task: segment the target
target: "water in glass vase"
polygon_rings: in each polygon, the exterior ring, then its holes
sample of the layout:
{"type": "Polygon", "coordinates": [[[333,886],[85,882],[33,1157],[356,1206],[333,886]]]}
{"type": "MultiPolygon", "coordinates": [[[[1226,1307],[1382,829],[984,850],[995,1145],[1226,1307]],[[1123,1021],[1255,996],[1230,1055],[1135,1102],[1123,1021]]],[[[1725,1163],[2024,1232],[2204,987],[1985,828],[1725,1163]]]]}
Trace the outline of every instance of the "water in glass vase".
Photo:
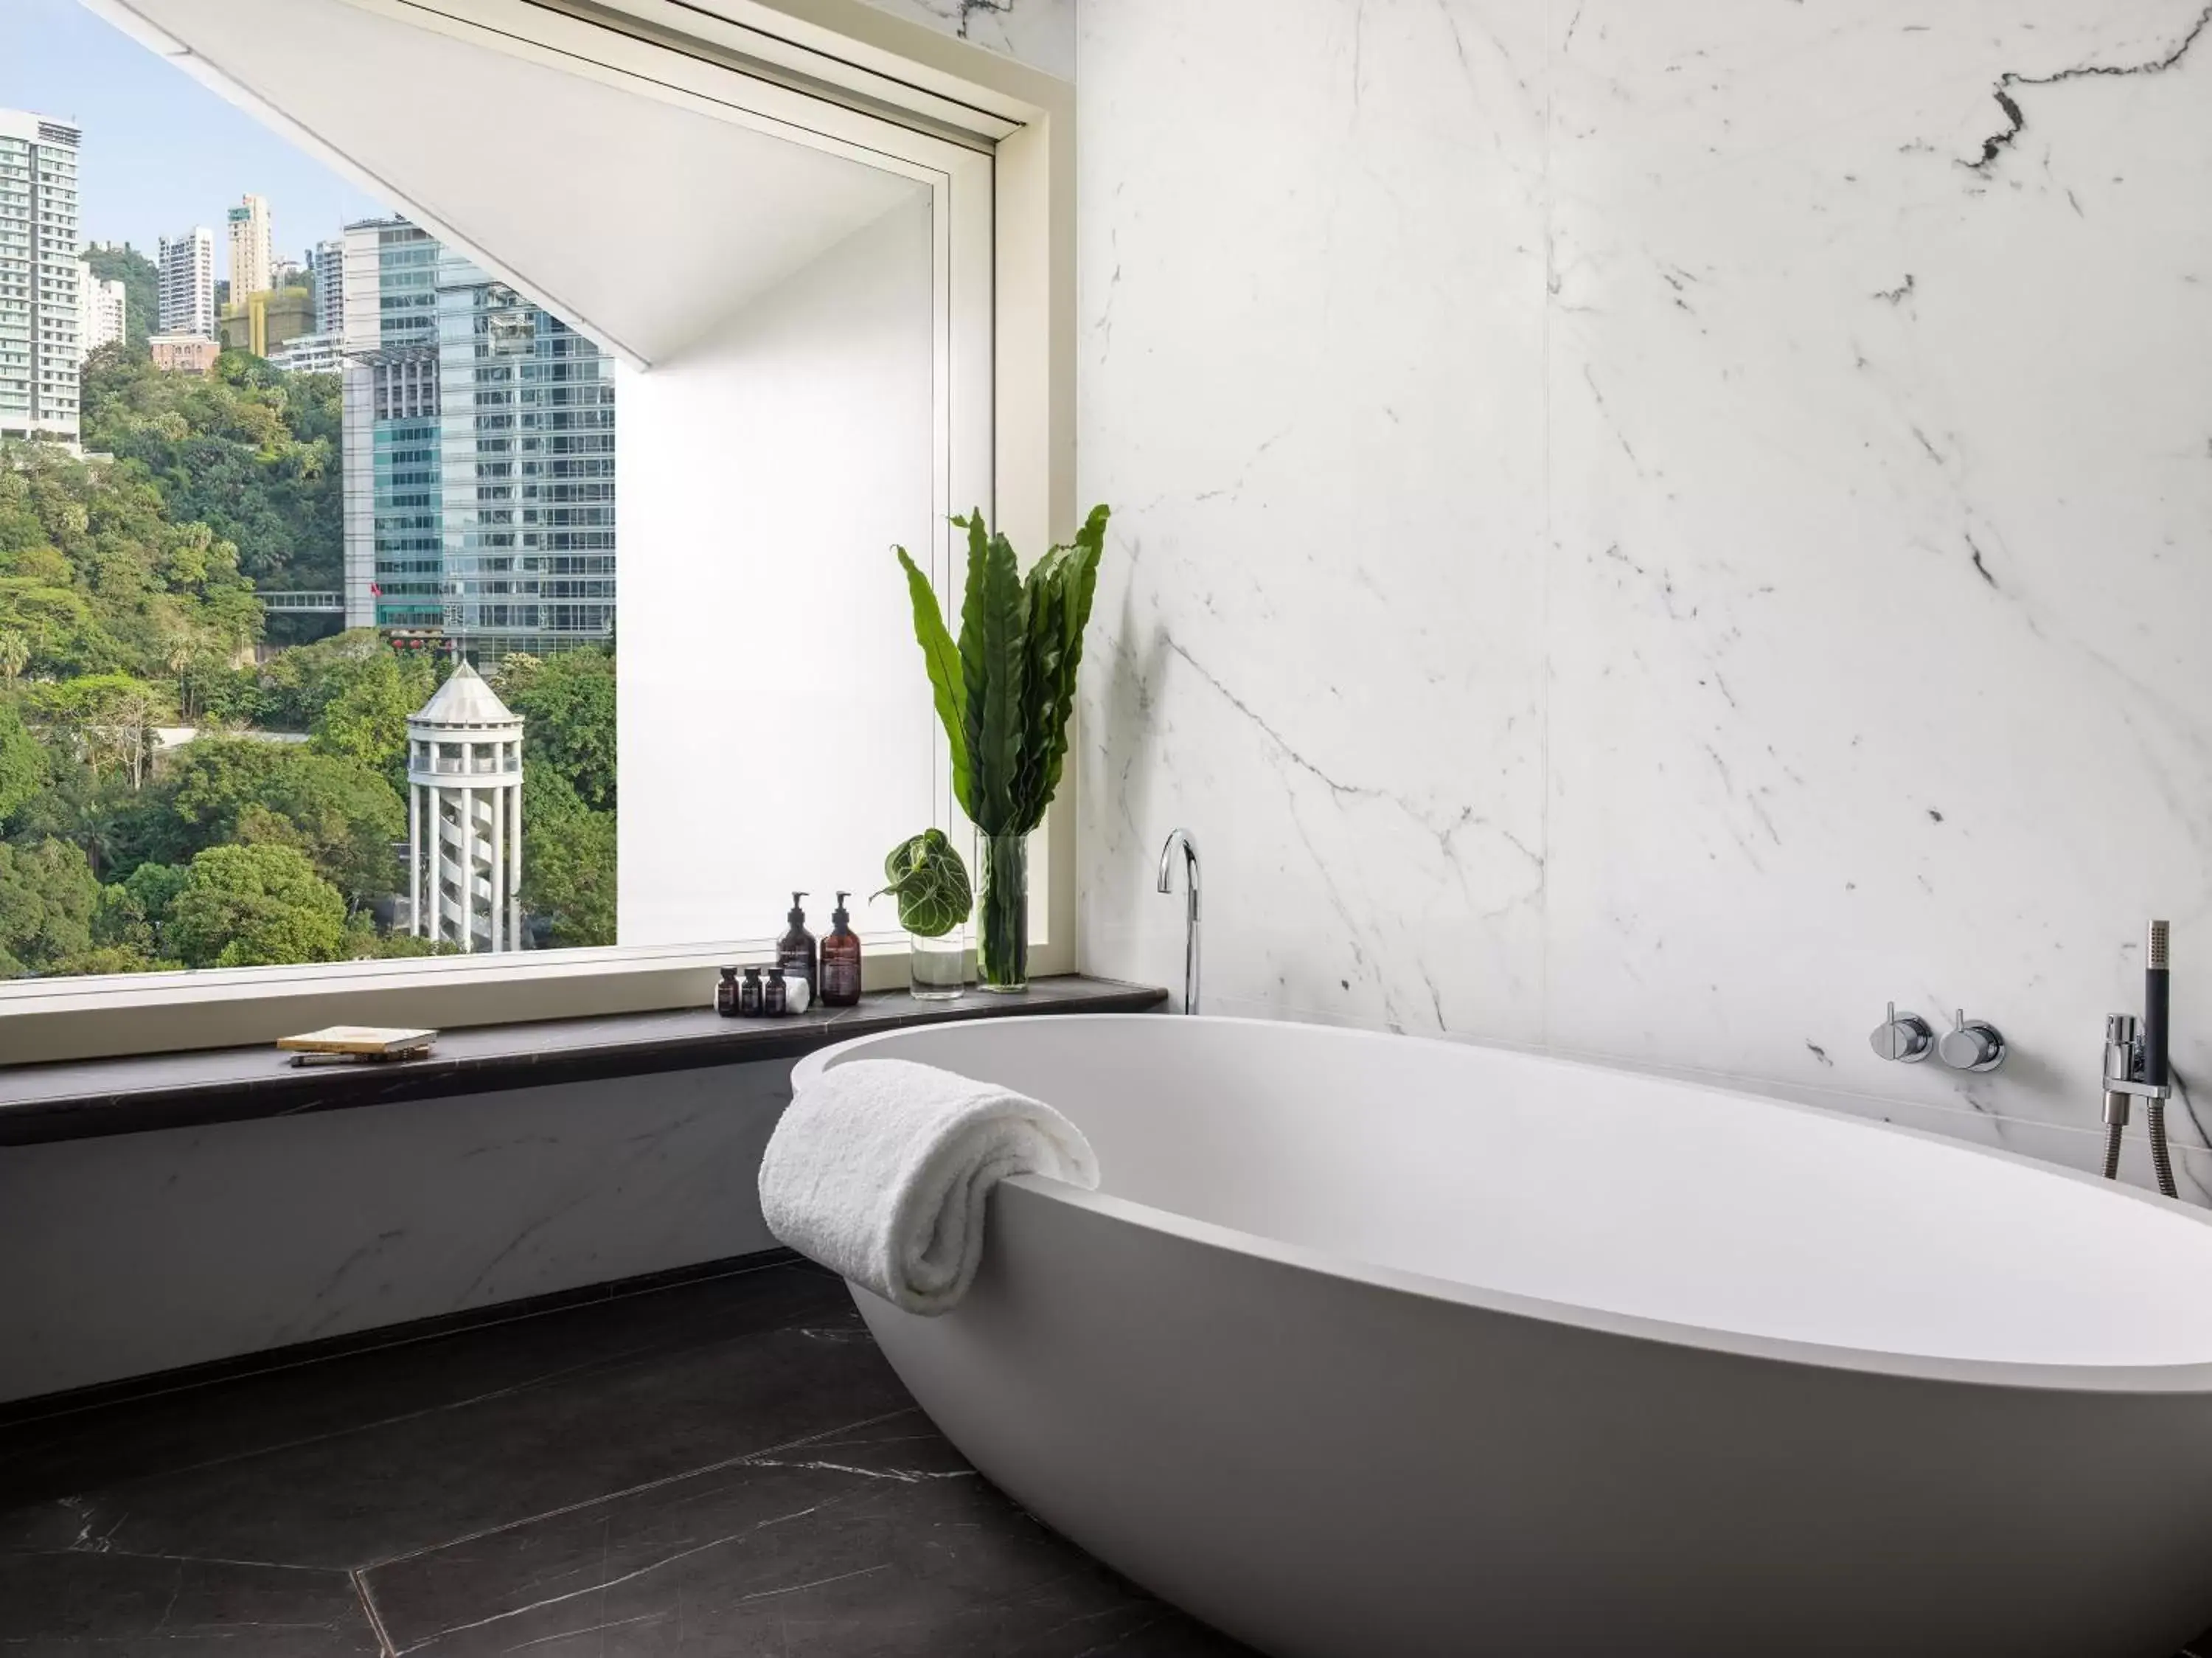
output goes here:
{"type": "Polygon", "coordinates": [[[963,925],[939,936],[910,936],[910,959],[911,995],[916,999],[928,1001],[955,1000],[963,993],[967,981],[968,930],[963,925]]]}
{"type": "Polygon", "coordinates": [[[978,984],[980,989],[997,992],[1020,992],[1027,991],[1028,908],[1027,838],[1022,834],[991,835],[979,833],[976,841],[976,867],[978,881],[978,984]]]}

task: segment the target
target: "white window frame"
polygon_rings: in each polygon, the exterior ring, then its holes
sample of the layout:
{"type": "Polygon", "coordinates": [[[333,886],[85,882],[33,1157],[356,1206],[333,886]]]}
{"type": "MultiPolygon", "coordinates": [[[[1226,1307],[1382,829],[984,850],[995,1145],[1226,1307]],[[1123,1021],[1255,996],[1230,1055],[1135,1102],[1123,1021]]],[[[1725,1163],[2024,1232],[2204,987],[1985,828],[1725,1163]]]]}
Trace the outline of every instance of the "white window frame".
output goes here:
{"type": "MultiPolygon", "coordinates": [[[[1061,81],[853,0],[348,0],[344,2],[903,172],[933,189],[939,283],[938,366],[952,395],[939,399],[939,515],[981,499],[1018,546],[1040,549],[1074,530],[1073,90],[1061,81]],[[959,281],[956,265],[988,259],[988,282],[959,281]]],[[[742,937],[675,947],[617,948],[0,982],[0,1064],[250,1044],[333,1021],[456,1027],[704,1006],[721,964],[771,950],[771,937],[742,937]]],[[[1076,969],[1073,772],[1070,767],[1032,849],[1032,974],[1045,976],[1076,969]]],[[[82,2],[286,136],[380,195],[394,193],[300,123],[273,109],[132,11],[131,0],[82,2]]],[[[903,985],[908,970],[902,934],[869,937],[868,988],[903,985]]],[[[941,527],[931,571],[951,605],[962,577],[962,546],[941,527]]],[[[418,209],[420,222],[557,313],[563,308],[418,209]]],[[[635,353],[612,338],[607,345],[642,368],[635,353]]]]}

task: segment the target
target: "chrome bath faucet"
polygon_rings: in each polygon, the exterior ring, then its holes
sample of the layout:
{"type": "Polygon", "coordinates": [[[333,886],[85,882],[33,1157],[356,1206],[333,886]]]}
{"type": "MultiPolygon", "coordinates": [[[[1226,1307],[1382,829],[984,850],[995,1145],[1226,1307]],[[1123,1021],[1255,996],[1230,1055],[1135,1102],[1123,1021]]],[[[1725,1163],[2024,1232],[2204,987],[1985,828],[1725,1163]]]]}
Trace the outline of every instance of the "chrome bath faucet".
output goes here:
{"type": "Polygon", "coordinates": [[[2172,1091],[2168,1051],[2170,997],[2170,924],[2160,918],[2148,923],[2146,939],[2144,1008],[2142,1018],[2125,1013],[2112,1014],[2106,1021],[2103,1087],[2106,1148],[2103,1173],[2107,1179],[2117,1179],[2123,1137],[2133,1098],[2145,1100],[2154,1176],[2162,1196],[2178,1195],[2171,1163],[2165,1112],[2172,1091]]]}
{"type": "Polygon", "coordinates": [[[1170,832],[1162,850],[1158,868],[1157,891],[1164,894],[1172,892],[1173,856],[1179,844],[1183,853],[1186,873],[1186,964],[1182,1014],[1193,1016],[1200,1012],[1200,863],[1194,839],[1187,829],[1177,828],[1170,832]]]}

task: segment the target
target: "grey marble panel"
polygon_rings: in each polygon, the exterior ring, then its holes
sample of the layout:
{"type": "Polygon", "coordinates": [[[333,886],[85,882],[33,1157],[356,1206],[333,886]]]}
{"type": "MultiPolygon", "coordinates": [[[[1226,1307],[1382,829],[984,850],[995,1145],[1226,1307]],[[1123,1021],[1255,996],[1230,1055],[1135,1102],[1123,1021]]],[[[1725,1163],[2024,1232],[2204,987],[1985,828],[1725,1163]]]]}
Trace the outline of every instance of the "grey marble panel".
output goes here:
{"type": "MultiPolygon", "coordinates": [[[[1117,508],[1084,687],[1080,870],[1087,966],[1169,983],[1180,965],[1180,905],[1151,891],[1160,838],[1188,822],[1208,852],[1207,969],[1216,1008],[1499,1040],[1882,1103],[1941,1126],[2049,1148],[2095,1128],[2102,1015],[2139,999],[2142,922],[2175,921],[2177,1064],[2193,1080],[2212,1064],[2212,9],[2198,0],[2087,9],[2059,0],[1652,5],[1643,0],[1455,0],[1402,7],[1328,0],[1115,0],[1080,13],[1080,495],[1117,508]],[[1990,1076],[1879,1063],[1864,1039],[1891,998],[1936,1021],[1961,1008],[2005,1029],[2014,1058],[1990,1076]]],[[[2177,1109],[2176,1135],[2203,1149],[2197,1111],[2177,1109]]]]}
{"type": "Polygon", "coordinates": [[[0,1304],[9,1308],[10,1339],[0,1345],[0,1399],[20,1399],[770,1248],[754,1192],[758,1159],[788,1094],[788,1061],[574,1084],[0,1150],[0,1304]]]}

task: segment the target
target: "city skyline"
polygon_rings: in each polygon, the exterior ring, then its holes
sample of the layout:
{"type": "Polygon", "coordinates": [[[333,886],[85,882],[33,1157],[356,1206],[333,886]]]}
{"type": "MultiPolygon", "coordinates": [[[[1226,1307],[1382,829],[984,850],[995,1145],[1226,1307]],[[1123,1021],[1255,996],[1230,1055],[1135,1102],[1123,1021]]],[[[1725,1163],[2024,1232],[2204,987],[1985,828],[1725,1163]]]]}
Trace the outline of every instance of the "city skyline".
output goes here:
{"type": "Polygon", "coordinates": [[[350,189],[220,96],[67,0],[0,0],[9,10],[0,89],[0,505],[16,581],[0,598],[0,918],[38,917],[0,938],[0,977],[91,975],[615,942],[613,363],[601,349],[386,204],[350,189]],[[88,822],[130,821],[131,844],[79,834],[80,821],[24,807],[50,798],[99,802],[88,822]],[[560,752],[525,756],[526,719],[560,752]],[[220,777],[228,804],[203,817],[206,786],[220,777]],[[28,754],[41,786],[15,798],[28,754]]]}

